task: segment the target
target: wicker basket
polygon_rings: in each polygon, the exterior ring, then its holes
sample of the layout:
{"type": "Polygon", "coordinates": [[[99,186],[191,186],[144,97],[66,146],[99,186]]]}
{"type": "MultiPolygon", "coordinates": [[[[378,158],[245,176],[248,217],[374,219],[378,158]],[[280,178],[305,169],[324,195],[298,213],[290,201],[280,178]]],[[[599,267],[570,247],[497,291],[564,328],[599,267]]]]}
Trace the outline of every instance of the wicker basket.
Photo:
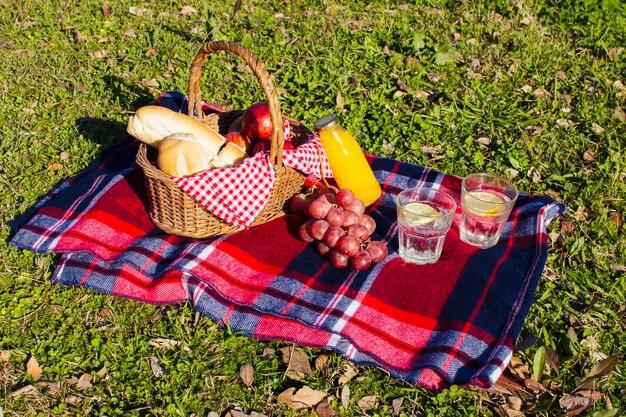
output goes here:
{"type": "MultiPolygon", "coordinates": [[[[204,44],[196,55],[191,67],[190,73],[188,97],[188,114],[224,135],[233,120],[244,113],[240,110],[204,115],[199,87],[203,62],[209,54],[221,50],[233,52],[244,60],[256,76],[267,98],[273,127],[269,157],[275,173],[275,182],[269,200],[254,222],[253,226],[267,222],[283,215],[286,202],[302,189],[306,176],[298,171],[284,165],[282,161],[282,153],[284,141],[283,120],[288,120],[293,133],[296,137],[306,138],[311,132],[306,127],[292,119],[283,118],[274,86],[272,80],[263,63],[247,49],[238,43],[223,41],[212,41],[204,44]]],[[[137,154],[137,163],[143,169],[148,198],[148,212],[155,225],[167,233],[194,238],[207,238],[237,231],[241,228],[228,223],[208,211],[189,195],[180,189],[170,176],[159,170],[155,165],[156,151],[142,143],[137,154]]]]}

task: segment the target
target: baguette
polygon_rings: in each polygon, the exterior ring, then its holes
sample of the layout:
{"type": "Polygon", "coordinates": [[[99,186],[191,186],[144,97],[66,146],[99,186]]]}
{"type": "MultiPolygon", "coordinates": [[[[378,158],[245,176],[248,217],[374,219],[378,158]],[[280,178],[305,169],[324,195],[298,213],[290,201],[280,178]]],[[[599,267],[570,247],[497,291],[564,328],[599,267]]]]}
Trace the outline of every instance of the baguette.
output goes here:
{"type": "Polygon", "coordinates": [[[134,137],[143,142],[158,149],[162,140],[169,136],[179,133],[188,133],[193,135],[199,144],[206,148],[216,155],[227,140],[217,132],[186,114],[180,113],[161,106],[150,105],[139,108],[134,115],[129,118],[127,126],[127,132],[134,137]]]}
{"type": "Polygon", "coordinates": [[[219,168],[238,164],[242,162],[244,158],[248,157],[247,153],[234,143],[228,142],[218,153],[214,158],[211,164],[213,168],[219,168]]]}

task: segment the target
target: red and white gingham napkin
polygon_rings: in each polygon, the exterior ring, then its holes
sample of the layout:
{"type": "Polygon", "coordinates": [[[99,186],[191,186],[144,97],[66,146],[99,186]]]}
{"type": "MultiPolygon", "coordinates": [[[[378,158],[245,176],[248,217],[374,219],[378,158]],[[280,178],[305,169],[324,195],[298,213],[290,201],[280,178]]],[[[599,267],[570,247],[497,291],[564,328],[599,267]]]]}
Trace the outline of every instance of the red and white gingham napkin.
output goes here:
{"type": "MultiPolygon", "coordinates": [[[[172,177],[180,188],[191,196],[209,211],[230,224],[246,228],[250,227],[269,199],[275,180],[275,173],[269,158],[269,150],[247,158],[239,165],[205,171],[189,177],[172,177]]],[[[310,135],[305,143],[292,150],[284,150],[282,157],[284,164],[305,174],[321,178],[323,168],[323,176],[327,178],[332,177],[332,172],[319,138],[315,135],[310,135]]],[[[285,137],[289,137],[289,129],[286,123],[285,137]]]]}

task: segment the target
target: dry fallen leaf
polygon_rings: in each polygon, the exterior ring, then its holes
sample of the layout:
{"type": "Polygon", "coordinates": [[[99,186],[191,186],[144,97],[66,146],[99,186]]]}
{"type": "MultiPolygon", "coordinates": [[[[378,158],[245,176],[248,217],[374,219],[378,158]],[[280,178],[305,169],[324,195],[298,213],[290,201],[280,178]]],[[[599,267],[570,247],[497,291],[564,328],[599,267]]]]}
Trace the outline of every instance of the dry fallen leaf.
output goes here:
{"type": "Polygon", "coordinates": [[[187,6],[183,6],[180,13],[183,15],[196,14],[197,14],[197,9],[193,8],[195,7],[187,6]]]}
{"type": "Polygon", "coordinates": [[[26,365],[26,373],[35,381],[37,381],[41,379],[41,374],[42,376],[43,371],[39,364],[35,358],[34,356],[31,356],[26,365]]]}
{"type": "Polygon", "coordinates": [[[347,363],[342,367],[343,371],[341,376],[338,381],[340,386],[342,386],[346,384],[351,380],[358,374],[357,370],[352,364],[348,363],[347,363]]]}
{"type": "Polygon", "coordinates": [[[64,381],[69,385],[76,385],[78,382],[78,378],[77,378],[74,376],[73,376],[69,378],[64,381]]]}
{"type": "Polygon", "coordinates": [[[6,363],[8,363],[11,355],[11,351],[9,350],[2,350],[0,353],[0,359],[6,363]]]}
{"type": "Polygon", "coordinates": [[[106,50],[100,50],[90,53],[91,56],[95,58],[100,59],[105,57],[107,52],[106,50]]]}
{"type": "Polygon", "coordinates": [[[357,402],[357,405],[365,412],[370,411],[376,408],[377,401],[377,397],[375,396],[365,396],[357,402]]]}
{"type": "Polygon", "coordinates": [[[104,365],[100,370],[96,372],[96,376],[99,378],[106,378],[108,375],[108,369],[104,365]]]}
{"type": "Polygon", "coordinates": [[[528,171],[527,172],[527,177],[531,179],[533,182],[534,183],[539,183],[542,181],[540,172],[534,167],[530,167],[528,171]]]}
{"type": "Polygon", "coordinates": [[[491,143],[491,139],[487,137],[480,137],[476,139],[475,138],[474,143],[480,144],[478,145],[489,146],[491,143]]]}
{"type": "Polygon", "coordinates": [[[132,29],[128,29],[122,34],[127,38],[137,38],[137,36],[136,32],[132,29]]]}
{"type": "Polygon", "coordinates": [[[345,409],[349,409],[350,390],[349,385],[344,385],[342,389],[341,388],[340,398],[342,405],[345,409]]]}
{"type": "Polygon", "coordinates": [[[401,407],[404,401],[404,399],[403,397],[399,397],[392,400],[392,413],[394,416],[398,416],[400,413],[401,407]]]}
{"type": "Polygon", "coordinates": [[[592,125],[591,129],[594,133],[599,134],[600,134],[604,133],[605,129],[600,125],[595,123],[592,123],[592,125]]]}
{"type": "Polygon", "coordinates": [[[329,364],[328,366],[329,356],[327,355],[323,354],[319,356],[318,356],[315,361],[315,369],[325,375],[329,372],[329,364]]]}
{"type": "Polygon", "coordinates": [[[556,120],[556,123],[557,127],[558,127],[566,129],[571,127],[575,125],[571,120],[564,118],[560,118],[556,120]]]}
{"type": "Polygon", "coordinates": [[[73,395],[69,395],[65,398],[65,402],[70,405],[76,405],[82,401],[82,398],[73,395]]]}
{"type": "Polygon", "coordinates": [[[93,386],[91,382],[93,378],[91,374],[85,373],[79,377],[77,385],[77,388],[82,389],[88,389],[92,387],[93,386]]]}
{"type": "Polygon", "coordinates": [[[327,395],[325,391],[314,390],[307,386],[304,386],[298,390],[294,387],[289,388],[277,396],[278,401],[288,406],[289,408],[296,409],[311,407],[323,400],[327,395]]]}
{"type": "Polygon", "coordinates": [[[588,217],[588,215],[586,211],[586,206],[582,205],[577,208],[577,210],[572,215],[573,218],[577,220],[582,221],[586,220],[588,217]]]}
{"type": "Polygon", "coordinates": [[[345,104],[341,91],[338,91],[338,92],[336,96],[336,107],[341,110],[345,109],[344,108],[345,104]]]}
{"type": "Polygon", "coordinates": [[[583,155],[583,160],[587,162],[591,162],[595,160],[596,159],[595,156],[594,152],[590,150],[586,150],[583,155]]]}
{"type": "Polygon", "coordinates": [[[331,404],[327,402],[323,401],[319,403],[315,409],[316,414],[320,417],[331,417],[335,414],[331,404]]]}
{"type": "Polygon", "coordinates": [[[49,165],[47,169],[49,171],[59,171],[63,169],[63,165],[59,163],[53,163],[49,165]]]}
{"type": "Polygon", "coordinates": [[[584,390],[576,392],[577,395],[584,397],[589,398],[595,401],[602,399],[604,397],[604,393],[594,390],[584,390]]]}
{"type": "Polygon", "coordinates": [[[524,386],[528,389],[536,393],[541,392],[547,391],[547,390],[544,385],[543,385],[538,381],[534,379],[530,378],[524,380],[524,386]]]}
{"type": "Polygon", "coordinates": [[[533,95],[539,99],[543,100],[544,99],[551,98],[552,96],[552,94],[547,91],[548,90],[537,88],[539,89],[537,89],[533,91],[533,95]]]}
{"type": "Polygon", "coordinates": [[[153,356],[149,357],[149,363],[152,373],[155,378],[160,378],[164,375],[164,371],[162,367],[160,366],[160,362],[158,358],[157,358],[153,356]]]}
{"type": "Polygon", "coordinates": [[[245,385],[249,387],[251,386],[254,380],[255,371],[251,364],[242,364],[239,370],[239,374],[244,384],[245,385]]]}
{"type": "Polygon", "coordinates": [[[567,415],[577,415],[583,411],[591,404],[593,400],[589,398],[568,394],[564,394],[559,400],[559,404],[562,408],[566,410],[567,415]]]}
{"type": "Polygon", "coordinates": [[[287,376],[293,379],[300,380],[306,375],[312,372],[312,370],[308,359],[304,353],[298,349],[297,349],[292,346],[281,348],[283,362],[287,364],[287,376]]]}
{"type": "Polygon", "coordinates": [[[269,347],[265,347],[263,350],[262,355],[262,359],[265,360],[270,360],[275,357],[275,350],[269,347]]]}
{"type": "Polygon", "coordinates": [[[531,93],[533,91],[533,87],[529,85],[525,85],[521,87],[520,90],[525,93],[531,93]]]}

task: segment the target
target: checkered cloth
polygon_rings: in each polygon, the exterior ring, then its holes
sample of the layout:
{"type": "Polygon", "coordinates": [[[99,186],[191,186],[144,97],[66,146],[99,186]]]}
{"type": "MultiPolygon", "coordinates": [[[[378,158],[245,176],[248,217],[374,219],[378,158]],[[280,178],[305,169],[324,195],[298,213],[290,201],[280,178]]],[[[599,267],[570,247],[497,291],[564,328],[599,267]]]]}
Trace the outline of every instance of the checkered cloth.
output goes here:
{"type": "Polygon", "coordinates": [[[378,223],[374,239],[387,241],[390,257],[366,271],[334,268],[311,246],[297,239],[297,230],[304,220],[291,214],[247,230],[204,241],[168,235],[154,227],[145,210],[146,198],[141,170],[134,164],[138,142],[129,138],[105,152],[81,173],[69,179],[12,224],[16,232],[9,243],[39,253],[57,253],[61,255],[53,275],[53,282],[74,286],[81,286],[108,294],[155,304],[190,302],[196,310],[237,332],[261,339],[278,339],[335,351],[357,364],[380,367],[397,379],[436,390],[455,384],[489,387],[497,380],[511,359],[515,342],[528,312],[547,257],[547,222],[564,213],[566,206],[547,197],[521,194],[497,246],[481,251],[460,241],[458,231],[458,212],[445,242],[442,255],[437,264],[418,266],[399,259],[394,197],[403,189],[423,185],[439,187],[459,199],[460,178],[396,160],[374,157],[369,159],[384,194],[368,211],[378,223]]]}
{"type": "MultiPolygon", "coordinates": [[[[269,160],[269,150],[245,159],[243,163],[235,166],[205,171],[189,177],[173,178],[176,184],[213,214],[232,225],[249,228],[268,201],[275,182],[275,172],[269,160]]],[[[316,135],[311,134],[303,144],[292,150],[284,150],[282,156],[283,164],[306,174],[321,178],[323,172],[325,177],[332,177],[332,173],[319,139],[316,135]]],[[[158,98],[157,103],[180,112],[187,112],[187,97],[178,92],[165,92],[158,98]]],[[[204,102],[203,112],[215,112],[221,110],[204,102]]],[[[289,123],[285,120],[284,130],[286,140],[292,136],[289,123]]]]}

